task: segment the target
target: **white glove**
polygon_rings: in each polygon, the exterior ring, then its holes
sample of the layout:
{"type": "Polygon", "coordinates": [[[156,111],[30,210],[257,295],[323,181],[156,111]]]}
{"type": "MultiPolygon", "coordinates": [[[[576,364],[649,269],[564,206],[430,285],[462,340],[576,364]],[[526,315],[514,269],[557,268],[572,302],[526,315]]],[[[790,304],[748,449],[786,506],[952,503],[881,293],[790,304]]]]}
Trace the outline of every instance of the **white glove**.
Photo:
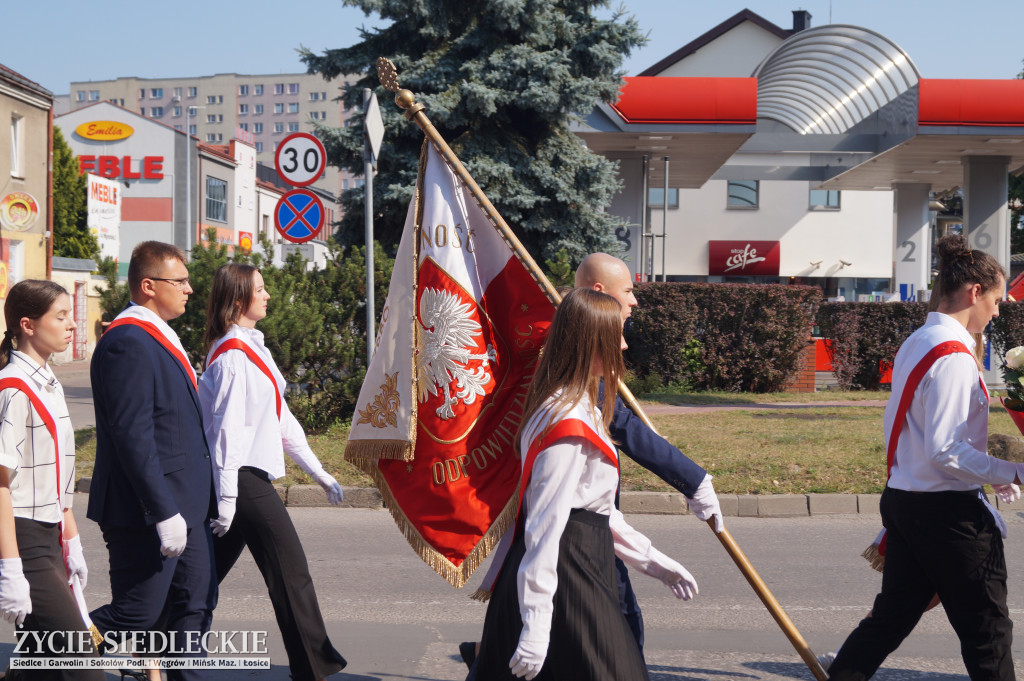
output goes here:
{"type": "Polygon", "coordinates": [[[725,527],[719,501],[711,482],[712,478],[711,474],[707,474],[693,494],[692,498],[687,497],[688,506],[698,519],[705,521],[713,517],[715,521],[715,533],[721,533],[725,527]]]}
{"type": "Polygon", "coordinates": [[[32,612],[29,584],[23,573],[22,562],[21,558],[11,558],[7,559],[0,559],[0,615],[5,621],[21,626],[25,619],[26,615],[32,612]]]}
{"type": "Polygon", "coordinates": [[[647,574],[660,580],[669,587],[677,598],[684,600],[689,600],[693,598],[699,593],[697,583],[690,573],[680,564],[651,546],[650,553],[650,561],[645,570],[647,574]]]}
{"type": "Polygon", "coordinates": [[[330,504],[336,506],[342,502],[343,498],[343,490],[335,478],[322,469],[313,475],[314,479],[325,491],[330,504]]]}
{"type": "Polygon", "coordinates": [[[160,541],[160,551],[163,556],[172,558],[180,556],[184,552],[187,541],[187,526],[182,516],[178,513],[165,520],[156,523],[156,528],[160,541]]]}
{"type": "Polygon", "coordinates": [[[77,575],[82,589],[86,588],[88,571],[81,544],[80,535],[76,535],[63,541],[66,557],[65,562],[69,585],[72,578],[77,575]]]}
{"type": "Polygon", "coordinates": [[[219,537],[223,537],[229,530],[235,514],[236,508],[236,497],[221,497],[218,502],[218,513],[219,517],[211,520],[211,526],[213,534],[219,537]]]}
{"type": "Polygon", "coordinates": [[[542,640],[530,637],[529,631],[524,626],[516,651],[508,664],[515,677],[524,677],[529,681],[533,679],[540,673],[546,657],[549,641],[547,637],[542,640]]]}
{"type": "Polygon", "coordinates": [[[1022,496],[1021,491],[1019,486],[1013,483],[1006,485],[992,485],[993,489],[1001,502],[1007,504],[1015,502],[1021,499],[1022,496]]]}

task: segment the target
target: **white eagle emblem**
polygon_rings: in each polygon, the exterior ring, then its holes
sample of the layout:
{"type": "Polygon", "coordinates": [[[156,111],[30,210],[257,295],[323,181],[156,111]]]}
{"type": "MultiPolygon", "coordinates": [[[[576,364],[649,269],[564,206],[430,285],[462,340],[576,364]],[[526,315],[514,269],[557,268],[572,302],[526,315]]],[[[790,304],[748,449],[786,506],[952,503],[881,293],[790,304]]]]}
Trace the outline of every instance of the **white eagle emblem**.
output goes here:
{"type": "Polygon", "coordinates": [[[477,397],[485,395],[484,386],[492,379],[487,369],[489,361],[496,361],[496,354],[492,346],[488,345],[486,354],[472,354],[469,349],[482,333],[481,325],[470,316],[470,304],[462,302],[458,296],[443,290],[426,288],[422,293],[419,305],[421,332],[419,336],[417,363],[419,403],[424,403],[432,396],[443,394],[444,404],[436,409],[437,414],[443,421],[455,418],[453,407],[461,400],[466,404],[472,404],[477,397]],[[480,360],[483,364],[471,370],[465,367],[471,360],[480,360]]]}

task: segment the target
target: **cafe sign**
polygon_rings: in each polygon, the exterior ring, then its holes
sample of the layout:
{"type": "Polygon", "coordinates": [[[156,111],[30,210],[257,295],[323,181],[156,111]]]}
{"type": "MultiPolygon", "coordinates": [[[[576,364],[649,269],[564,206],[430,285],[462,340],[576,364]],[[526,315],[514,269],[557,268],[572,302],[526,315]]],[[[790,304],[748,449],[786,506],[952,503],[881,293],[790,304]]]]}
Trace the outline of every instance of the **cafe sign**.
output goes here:
{"type": "Polygon", "coordinates": [[[709,275],[742,276],[778,276],[780,265],[780,241],[749,241],[741,240],[739,241],[709,241],[709,275]]]}
{"type": "Polygon", "coordinates": [[[79,136],[86,139],[96,141],[113,141],[125,139],[129,137],[134,133],[134,129],[130,126],[124,123],[112,121],[95,121],[83,123],[75,128],[75,133],[79,136]]]}

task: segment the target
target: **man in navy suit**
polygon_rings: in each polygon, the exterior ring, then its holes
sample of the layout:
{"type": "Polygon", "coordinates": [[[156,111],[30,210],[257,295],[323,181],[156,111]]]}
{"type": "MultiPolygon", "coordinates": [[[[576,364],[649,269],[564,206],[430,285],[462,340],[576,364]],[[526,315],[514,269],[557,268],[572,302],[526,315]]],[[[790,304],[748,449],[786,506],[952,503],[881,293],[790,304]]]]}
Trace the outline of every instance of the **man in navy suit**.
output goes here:
{"type": "MultiPolygon", "coordinates": [[[[712,485],[712,476],[650,428],[617,397],[612,423],[609,430],[620,450],[639,464],[657,475],[685,496],[690,509],[700,521],[715,518],[716,532],[724,527],[719,502],[712,485]]],[[[605,253],[594,253],[585,257],[576,271],[574,286],[588,288],[611,295],[620,303],[624,325],[637,303],[628,267],[623,261],[605,253]]],[[[642,651],[644,643],[644,630],[641,612],[630,582],[625,564],[616,557],[616,565],[619,577],[620,604],[642,651]]]]}
{"type": "MultiPolygon", "coordinates": [[[[209,518],[215,509],[210,458],[203,428],[194,374],[178,338],[167,322],[183,314],[191,290],[183,251],[171,245],[152,241],[139,244],[132,254],[128,275],[132,304],[112,322],[96,347],[90,368],[96,415],[97,449],[87,516],[99,524],[109,551],[112,601],[90,613],[100,633],[162,630],[174,635],[177,649],[190,657],[199,644],[192,644],[209,630],[217,595],[209,518]]],[[[169,670],[169,679],[199,678],[201,673],[194,670],[169,670]]]]}

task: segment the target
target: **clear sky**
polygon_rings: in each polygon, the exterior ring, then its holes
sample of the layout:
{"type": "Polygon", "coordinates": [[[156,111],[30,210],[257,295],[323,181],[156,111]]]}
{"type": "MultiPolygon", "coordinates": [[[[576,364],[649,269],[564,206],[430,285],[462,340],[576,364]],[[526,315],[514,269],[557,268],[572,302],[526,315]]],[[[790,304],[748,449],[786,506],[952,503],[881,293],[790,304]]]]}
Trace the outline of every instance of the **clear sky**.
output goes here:
{"type": "MultiPolygon", "coordinates": [[[[379,17],[365,17],[360,10],[343,6],[342,0],[303,0],[296,2],[241,0],[106,0],[96,3],[80,0],[13,0],[4,3],[5,31],[0,46],[0,62],[58,94],[67,94],[70,81],[109,79],[124,76],[153,77],[197,76],[218,73],[281,73],[305,71],[294,50],[301,45],[320,51],[357,42],[361,26],[380,25],[379,17]]],[[[1022,69],[1024,42],[1020,38],[1021,0],[928,0],[805,0],[801,3],[778,0],[629,0],[623,4],[649,35],[649,44],[626,59],[627,73],[635,74],[746,7],[783,28],[791,28],[793,9],[808,9],[814,27],[831,22],[859,25],[883,34],[907,51],[925,78],[1014,78],[1022,69]]]]}

